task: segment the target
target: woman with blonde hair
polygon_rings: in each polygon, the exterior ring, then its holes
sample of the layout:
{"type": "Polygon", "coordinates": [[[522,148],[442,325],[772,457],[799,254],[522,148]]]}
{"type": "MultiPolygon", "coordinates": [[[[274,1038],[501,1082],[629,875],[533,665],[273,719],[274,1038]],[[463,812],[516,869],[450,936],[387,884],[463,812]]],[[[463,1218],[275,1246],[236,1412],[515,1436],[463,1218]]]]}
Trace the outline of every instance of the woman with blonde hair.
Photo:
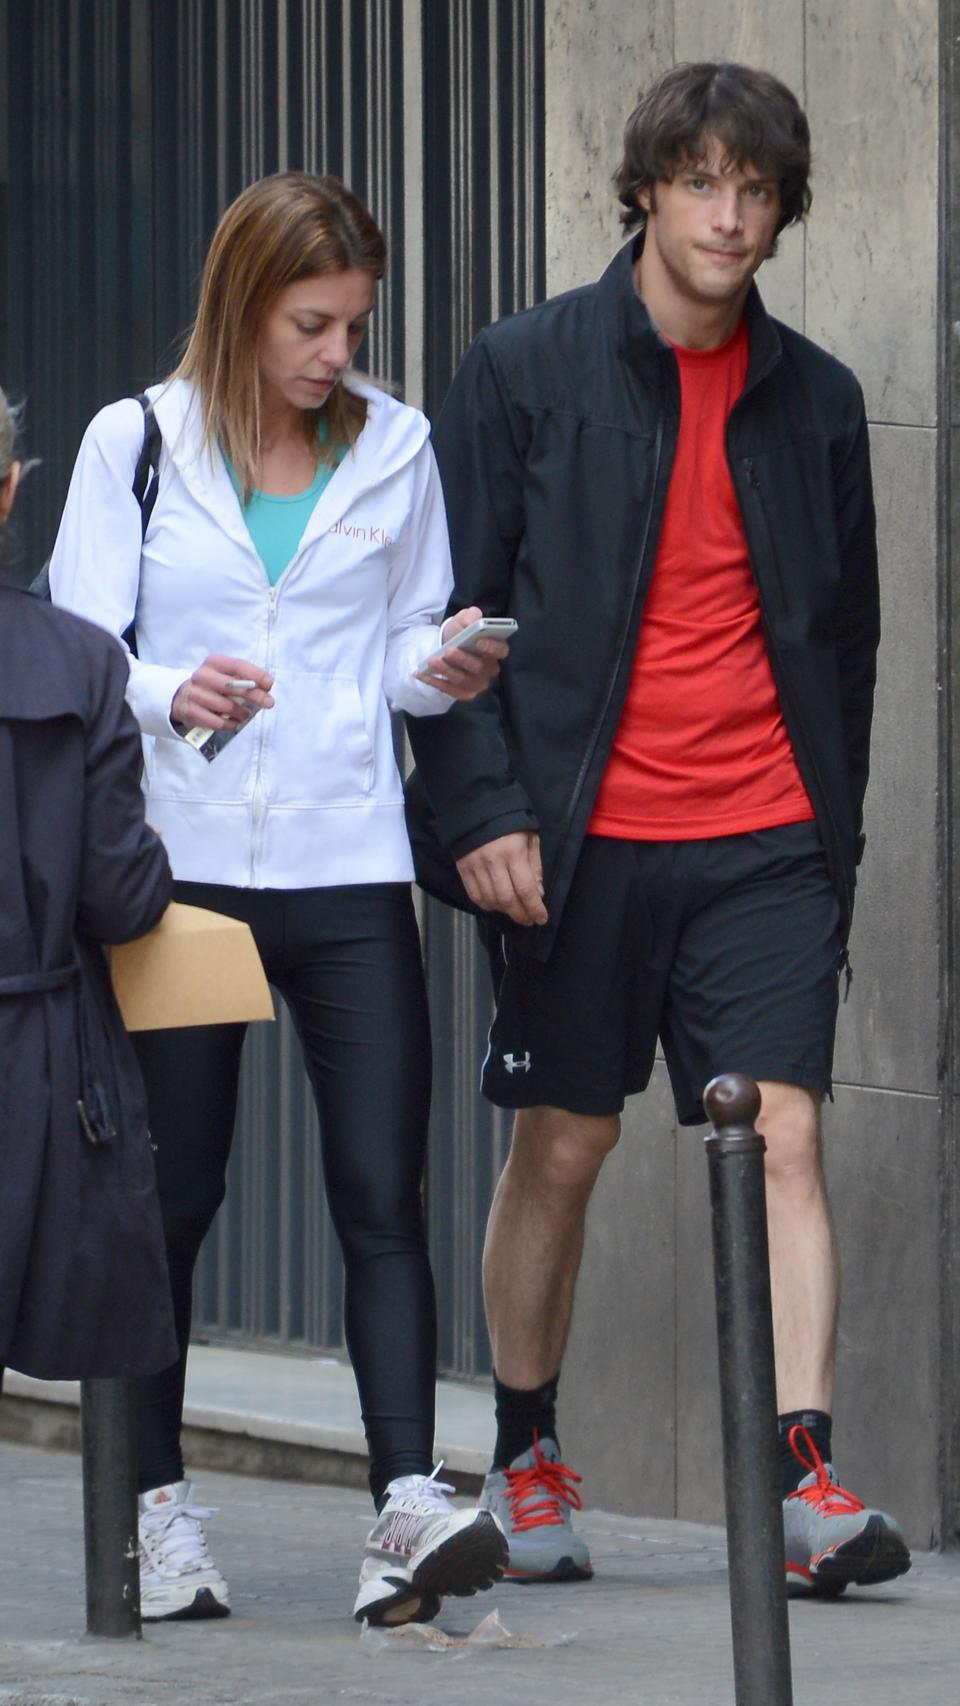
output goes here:
{"type": "MultiPolygon", "coordinates": [[[[345,1337],[358,1382],[378,1519],[367,1541],[354,1615],[378,1624],[432,1618],[444,1593],[469,1594],[499,1578],[507,1550],[492,1519],[453,1507],[433,1471],[436,1309],[420,1202],[430,1088],[430,1037],[391,711],[434,716],[487,687],[506,648],[436,657],[438,646],[480,613],[472,608],[440,624],[452,583],[442,498],[424,417],[351,371],[386,263],[386,242],[366,208],[335,178],[283,172],[250,185],[226,211],[210,244],[194,330],[175,374],[146,395],[162,439],[154,505],[141,507],[131,487],[144,447],[144,411],[132,398],[98,413],[82,442],[49,572],[53,598],[121,635],[136,623],[127,696],[143,731],[147,809],[171,856],[177,898],[246,920],[297,1029],[319,1111],[327,1197],[345,1259],[345,1337]]],[[[222,1196],[234,1122],[242,1025],[146,1034],[138,1045],[150,1109],[180,1350],[178,1362],[139,1386],[142,1605],[144,1618],[219,1616],[229,1611],[228,1589],[210,1554],[179,1449],[193,1266],[222,1196]]]]}

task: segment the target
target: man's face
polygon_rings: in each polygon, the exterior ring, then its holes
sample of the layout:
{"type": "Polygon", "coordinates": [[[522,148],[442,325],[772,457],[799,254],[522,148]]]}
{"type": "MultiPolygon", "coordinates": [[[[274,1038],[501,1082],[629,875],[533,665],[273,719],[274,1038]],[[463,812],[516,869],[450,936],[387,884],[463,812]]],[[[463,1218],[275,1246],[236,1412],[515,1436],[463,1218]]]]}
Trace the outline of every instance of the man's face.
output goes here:
{"type": "Polygon", "coordinates": [[[745,296],[749,283],[773,245],[781,210],[779,183],[750,166],[724,165],[725,146],[715,138],[707,136],[702,160],[681,166],[671,180],[657,182],[654,196],[645,190],[637,197],[647,216],[642,270],[647,272],[647,256],[666,284],[691,304],[715,308],[745,296]]]}

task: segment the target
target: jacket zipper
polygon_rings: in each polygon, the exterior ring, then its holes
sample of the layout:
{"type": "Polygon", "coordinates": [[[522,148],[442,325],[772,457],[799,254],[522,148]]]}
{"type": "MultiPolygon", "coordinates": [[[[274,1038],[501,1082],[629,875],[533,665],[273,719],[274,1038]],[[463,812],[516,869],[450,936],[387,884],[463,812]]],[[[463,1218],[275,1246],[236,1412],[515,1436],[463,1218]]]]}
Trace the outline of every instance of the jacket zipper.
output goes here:
{"type": "MultiPolygon", "coordinates": [[[[631,627],[629,619],[625,626],[601,710],[593,729],[578,772],[567,811],[557,862],[559,866],[562,851],[567,842],[582,791],[606,718],[622,665],[631,627]]],[[[658,487],[663,444],[663,413],[661,409],[658,417],[654,453],[654,468],[650,504],[648,508],[629,609],[632,614],[636,604],[647,556],[648,546],[658,487]]]]}
{"type": "MultiPolygon", "coordinates": [[[[852,901],[838,832],[818,765],[808,742],[799,710],[784,674],[774,640],[763,588],[754,569],[766,646],[791,740],[797,749],[802,774],[814,783],[814,812],[829,832],[835,867],[840,883],[844,915],[844,932],[848,931],[852,915],[852,901]]],[[[755,501],[776,581],[783,615],[788,611],[785,581],[781,563],[767,515],[762,490],[753,459],[748,457],[742,460],[755,501]]]]}
{"type": "MultiPolygon", "coordinates": [[[[266,788],[264,772],[264,749],[266,738],[266,727],[262,712],[258,720],[256,762],[256,775],[253,793],[252,812],[250,876],[251,887],[256,887],[262,850],[263,829],[266,816],[266,788]]],[[[270,587],[267,608],[267,630],[264,668],[271,674],[271,668],[275,623],[279,590],[279,585],[270,587]]]]}

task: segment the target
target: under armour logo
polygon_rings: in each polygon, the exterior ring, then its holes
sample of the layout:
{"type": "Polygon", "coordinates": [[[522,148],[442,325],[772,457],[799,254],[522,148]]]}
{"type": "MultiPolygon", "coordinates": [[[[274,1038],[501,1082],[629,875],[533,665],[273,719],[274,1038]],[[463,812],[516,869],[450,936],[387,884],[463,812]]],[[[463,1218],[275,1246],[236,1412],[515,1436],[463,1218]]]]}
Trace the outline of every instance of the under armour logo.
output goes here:
{"type": "Polygon", "coordinates": [[[518,1057],[511,1053],[505,1053],[502,1057],[507,1070],[511,1075],[515,1072],[530,1072],[532,1064],[530,1052],[528,1050],[522,1057],[518,1057]]]}

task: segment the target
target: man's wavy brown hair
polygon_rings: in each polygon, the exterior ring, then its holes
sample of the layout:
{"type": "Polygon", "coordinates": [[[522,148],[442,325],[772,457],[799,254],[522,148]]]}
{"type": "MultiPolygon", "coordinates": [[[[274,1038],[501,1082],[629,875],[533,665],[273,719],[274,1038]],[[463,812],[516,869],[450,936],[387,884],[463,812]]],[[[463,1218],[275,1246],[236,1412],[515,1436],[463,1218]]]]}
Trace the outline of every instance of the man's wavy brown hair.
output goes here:
{"type": "Polygon", "coordinates": [[[726,149],[724,163],[742,169],[748,165],[778,181],[782,206],[776,234],[805,216],[810,206],[810,134],[805,114],[790,89],[771,73],[734,63],[680,63],[665,73],[641,98],[625,125],[623,156],[613,181],[625,210],[620,217],[627,232],[644,222],[646,216],[637,199],[642,191],[653,191],[657,181],[669,181],[686,165],[697,165],[703,158],[708,137],[716,138],[726,149]]]}

